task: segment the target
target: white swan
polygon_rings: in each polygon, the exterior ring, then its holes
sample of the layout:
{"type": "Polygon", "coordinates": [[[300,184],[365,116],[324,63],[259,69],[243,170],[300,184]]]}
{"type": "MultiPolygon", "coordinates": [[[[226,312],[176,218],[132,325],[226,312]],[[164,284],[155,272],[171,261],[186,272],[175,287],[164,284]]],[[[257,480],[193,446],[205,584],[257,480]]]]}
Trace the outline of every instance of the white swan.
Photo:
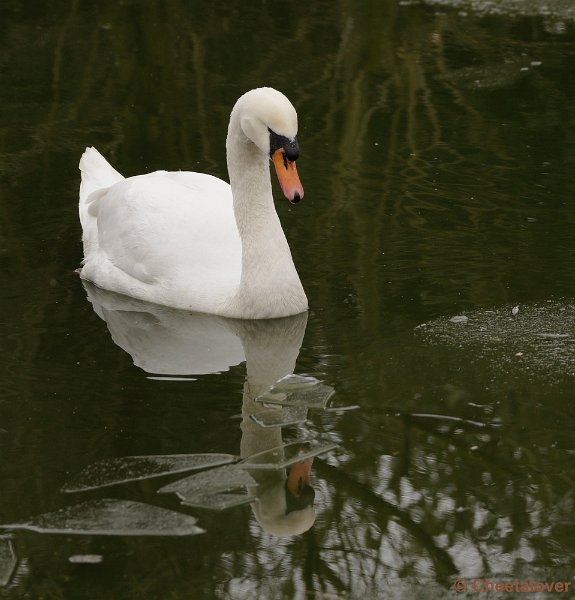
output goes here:
{"type": "Polygon", "coordinates": [[[293,315],[307,310],[308,303],[273,203],[268,161],[272,157],[283,192],[291,202],[297,202],[304,196],[295,165],[298,155],[296,110],[285,96],[272,88],[258,88],[245,93],[236,103],[231,113],[226,144],[230,185],[210,175],[191,172],[156,172],[124,179],[94,148],[87,148],[79,162],[82,174],[79,209],[83,233],[84,255],[81,277],[103,288],[153,303],[176,308],[246,319],[272,318],[293,315]]]}

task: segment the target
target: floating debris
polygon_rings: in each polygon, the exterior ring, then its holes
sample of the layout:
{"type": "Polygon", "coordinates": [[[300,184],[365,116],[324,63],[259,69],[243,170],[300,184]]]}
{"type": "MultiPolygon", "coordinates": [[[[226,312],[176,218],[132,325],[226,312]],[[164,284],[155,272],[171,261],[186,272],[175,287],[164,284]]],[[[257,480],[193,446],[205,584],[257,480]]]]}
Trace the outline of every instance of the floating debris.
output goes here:
{"type": "Polygon", "coordinates": [[[334,389],[315,378],[298,375],[288,375],[280,380],[267,392],[257,398],[256,401],[268,405],[277,405],[287,407],[304,407],[312,409],[325,409],[328,401],[334,393],[334,389]]]}
{"type": "Polygon", "coordinates": [[[560,339],[569,338],[570,336],[569,334],[555,333],[539,333],[535,336],[545,339],[560,339]]]}
{"type": "Polygon", "coordinates": [[[13,575],[17,565],[18,560],[13,547],[12,536],[8,535],[0,535],[0,587],[4,587],[8,585],[13,575]]]}
{"type": "Polygon", "coordinates": [[[450,346],[459,350],[465,349],[467,360],[479,357],[488,359],[496,369],[515,373],[520,365],[522,375],[537,376],[545,375],[554,379],[558,376],[566,376],[570,378],[575,377],[575,302],[550,300],[540,304],[522,304],[519,315],[519,305],[510,310],[509,306],[488,310],[481,309],[467,312],[469,319],[465,327],[453,327],[453,318],[443,317],[425,323],[415,328],[416,333],[427,343],[450,346]],[[520,362],[513,357],[524,357],[520,362]]]}
{"type": "Polygon", "coordinates": [[[329,413],[332,412],[336,413],[347,412],[357,410],[361,408],[359,405],[334,405],[336,406],[331,406],[324,411],[329,413]]]}
{"type": "Polygon", "coordinates": [[[129,482],[136,481],[178,473],[218,466],[234,462],[238,458],[229,454],[210,453],[206,454],[155,455],[147,456],[133,456],[107,459],[92,464],[82,471],[77,477],[62,488],[63,492],[81,492],[129,482]]]}
{"type": "Polygon", "coordinates": [[[432,6],[458,9],[460,17],[474,14],[479,16],[492,15],[503,15],[511,17],[529,17],[536,16],[543,17],[547,20],[564,24],[563,21],[575,21],[575,8],[570,0],[549,0],[545,3],[538,0],[418,0],[432,6]]]}
{"type": "Polygon", "coordinates": [[[202,472],[171,483],[159,489],[157,493],[175,493],[184,505],[216,510],[220,510],[252,502],[256,499],[254,494],[248,491],[246,487],[257,483],[245,470],[235,464],[221,467],[202,472]]]}
{"type": "Polygon", "coordinates": [[[25,522],[1,525],[2,529],[17,530],[27,530],[39,533],[54,534],[123,536],[181,536],[202,534],[206,532],[195,525],[198,520],[189,515],[138,502],[110,499],[101,499],[86,502],[34,517],[25,522]]]}
{"type": "Polygon", "coordinates": [[[455,315],[457,316],[453,316],[450,320],[451,323],[464,323],[468,321],[468,317],[464,315],[455,315]]]}
{"type": "Polygon", "coordinates": [[[449,415],[425,413],[405,413],[405,415],[401,415],[417,419],[425,419],[456,422],[461,424],[470,425],[481,428],[492,427],[500,427],[502,423],[496,422],[482,422],[449,415]]]}
{"type": "Polygon", "coordinates": [[[187,498],[181,500],[181,503],[186,506],[205,509],[209,510],[220,511],[251,503],[257,501],[256,495],[245,490],[238,490],[226,492],[220,492],[209,494],[199,495],[187,498]]]}
{"type": "Polygon", "coordinates": [[[252,455],[238,464],[248,470],[279,470],[330,451],[338,447],[338,444],[326,442],[304,441],[296,441],[252,455]]]}
{"type": "Polygon", "coordinates": [[[73,555],[68,558],[68,561],[73,564],[100,564],[103,560],[103,556],[95,554],[81,554],[79,555],[73,555]]]}
{"type": "Polygon", "coordinates": [[[250,415],[252,420],[263,428],[274,427],[281,427],[298,424],[306,422],[308,409],[304,405],[284,408],[269,408],[250,415]]]}

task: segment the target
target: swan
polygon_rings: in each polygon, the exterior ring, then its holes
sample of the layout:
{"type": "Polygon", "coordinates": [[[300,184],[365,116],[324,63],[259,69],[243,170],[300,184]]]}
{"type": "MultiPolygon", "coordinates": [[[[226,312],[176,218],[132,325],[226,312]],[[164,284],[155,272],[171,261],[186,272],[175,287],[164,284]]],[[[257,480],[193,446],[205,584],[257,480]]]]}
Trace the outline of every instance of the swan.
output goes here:
{"type": "Polygon", "coordinates": [[[87,147],[80,161],[81,180],[79,206],[84,254],[80,277],[100,287],[144,301],[173,308],[241,319],[270,319],[298,314],[308,309],[308,301],[292,259],[290,249],[274,206],[268,160],[272,159],[284,195],[294,204],[305,195],[295,165],[299,152],[297,137],[297,114],[291,102],[280,91],[265,87],[250,90],[238,99],[231,112],[226,143],[227,162],[230,184],[207,174],[180,171],[174,172],[161,171],[125,178],[113,168],[95,148],[87,147]]]}

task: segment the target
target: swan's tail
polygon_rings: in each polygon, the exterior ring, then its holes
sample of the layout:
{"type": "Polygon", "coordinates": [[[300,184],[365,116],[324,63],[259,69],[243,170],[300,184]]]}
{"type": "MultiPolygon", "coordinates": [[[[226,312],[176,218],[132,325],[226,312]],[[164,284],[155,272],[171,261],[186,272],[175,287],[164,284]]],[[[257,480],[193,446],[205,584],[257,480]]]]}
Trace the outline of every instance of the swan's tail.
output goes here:
{"type": "Polygon", "coordinates": [[[89,146],[82,155],[79,165],[81,173],[81,179],[79,203],[79,214],[83,232],[82,238],[84,245],[84,263],[97,247],[98,232],[97,223],[97,201],[106,191],[113,184],[125,178],[113,168],[95,148],[89,146]]]}
{"type": "Polygon", "coordinates": [[[107,188],[119,181],[125,178],[115,170],[96,149],[92,147],[87,147],[80,160],[79,166],[81,173],[80,200],[80,204],[86,203],[90,195],[94,192],[103,188],[107,188]]]}

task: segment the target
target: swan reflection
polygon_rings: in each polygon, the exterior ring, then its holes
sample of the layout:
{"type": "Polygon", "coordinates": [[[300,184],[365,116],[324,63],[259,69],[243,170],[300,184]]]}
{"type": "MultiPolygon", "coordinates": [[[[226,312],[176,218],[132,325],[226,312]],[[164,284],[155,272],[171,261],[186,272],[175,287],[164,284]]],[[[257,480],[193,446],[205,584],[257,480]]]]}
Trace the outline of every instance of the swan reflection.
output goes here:
{"type": "Polygon", "coordinates": [[[114,342],[132,357],[134,364],[146,372],[155,375],[200,375],[221,372],[245,361],[245,354],[240,337],[234,331],[235,322],[229,319],[198,313],[190,313],[147,303],[101,289],[88,282],[82,281],[95,313],[105,321],[114,342]]]}
{"type": "MultiPolygon", "coordinates": [[[[114,342],[131,356],[136,366],[153,375],[185,376],[222,372],[242,362],[246,362],[246,377],[243,392],[240,453],[242,460],[275,448],[281,457],[285,446],[282,436],[282,425],[293,421],[294,412],[298,413],[300,422],[305,420],[308,409],[265,405],[256,401],[277,382],[294,371],[307,323],[307,313],[279,319],[253,321],[228,319],[211,315],[185,312],[150,304],[103,290],[87,282],[82,282],[95,312],[106,322],[114,342]],[[264,417],[268,426],[262,426],[258,416],[264,417]]],[[[251,505],[255,517],[265,531],[278,536],[296,535],[309,529],[315,521],[314,492],[310,478],[313,456],[282,469],[252,469],[246,465],[254,483],[248,486],[248,495],[258,498],[251,505]]],[[[169,491],[174,491],[174,485],[170,483],[169,491]]]]}

